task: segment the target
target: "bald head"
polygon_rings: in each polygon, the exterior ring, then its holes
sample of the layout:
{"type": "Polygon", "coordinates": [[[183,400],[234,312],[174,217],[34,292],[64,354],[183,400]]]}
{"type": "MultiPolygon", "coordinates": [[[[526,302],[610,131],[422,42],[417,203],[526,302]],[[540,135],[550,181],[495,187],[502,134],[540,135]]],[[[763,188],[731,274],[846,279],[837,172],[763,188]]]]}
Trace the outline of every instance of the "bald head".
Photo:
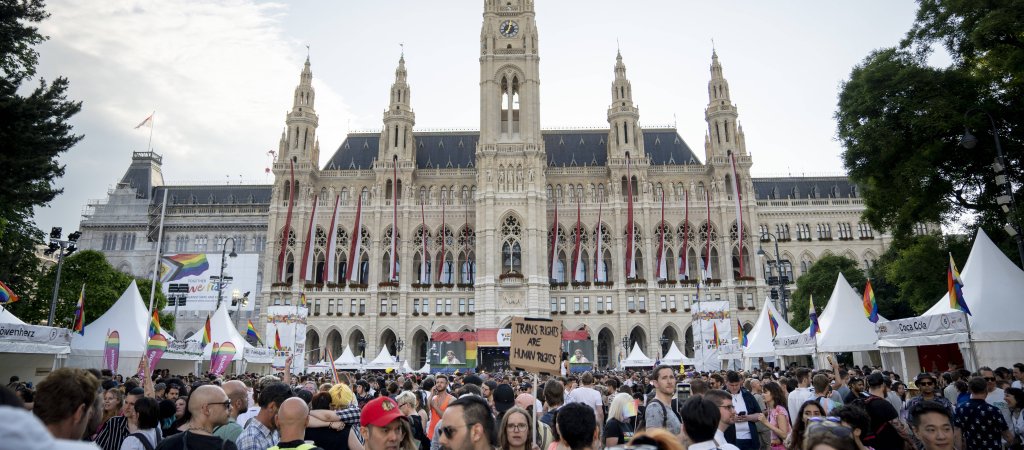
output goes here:
{"type": "Polygon", "coordinates": [[[223,384],[222,388],[229,397],[233,397],[237,395],[247,395],[248,393],[247,388],[243,382],[238,380],[232,380],[223,384]]]}
{"type": "Polygon", "coordinates": [[[223,384],[222,388],[232,402],[231,417],[234,418],[240,414],[247,411],[249,407],[249,395],[247,386],[242,382],[238,380],[232,380],[223,384]]]}
{"type": "Polygon", "coordinates": [[[281,442],[286,442],[304,439],[304,434],[307,422],[309,411],[308,407],[302,399],[297,397],[293,397],[284,401],[281,405],[276,418],[278,431],[280,432],[281,442]]]}
{"type": "Polygon", "coordinates": [[[225,404],[230,401],[222,388],[214,385],[204,385],[194,389],[188,401],[188,408],[192,415],[193,421],[199,428],[212,432],[214,427],[225,424],[229,416],[230,407],[225,404]]]}

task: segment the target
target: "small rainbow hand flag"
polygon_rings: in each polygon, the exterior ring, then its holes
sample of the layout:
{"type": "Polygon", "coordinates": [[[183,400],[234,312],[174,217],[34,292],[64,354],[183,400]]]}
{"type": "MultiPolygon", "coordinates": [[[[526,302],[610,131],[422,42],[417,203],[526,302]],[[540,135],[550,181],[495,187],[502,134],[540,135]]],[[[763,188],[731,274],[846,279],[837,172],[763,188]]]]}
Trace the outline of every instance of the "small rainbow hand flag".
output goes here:
{"type": "Polygon", "coordinates": [[[737,317],[737,321],[739,341],[743,347],[748,346],[748,338],[740,320],[737,317]]]}
{"type": "Polygon", "coordinates": [[[255,328],[251,320],[249,320],[247,330],[247,336],[257,339],[257,345],[263,342],[261,338],[255,328]]]}
{"type": "Polygon", "coordinates": [[[0,305],[7,304],[15,302],[19,300],[19,296],[14,293],[7,285],[0,281],[0,305]]]}
{"type": "Polygon", "coordinates": [[[809,300],[809,322],[810,320],[809,333],[810,337],[814,338],[820,331],[821,333],[820,325],[818,321],[818,317],[813,303],[813,296],[811,296],[809,300]]]}
{"type": "Polygon", "coordinates": [[[949,266],[947,277],[948,290],[951,309],[964,312],[968,315],[972,315],[964,297],[962,291],[964,285],[951,254],[950,253],[949,266]]]}
{"type": "Polygon", "coordinates": [[[209,314],[204,326],[203,335],[201,343],[201,347],[203,348],[211,342],[211,318],[209,314]]]}
{"type": "Polygon", "coordinates": [[[771,334],[773,338],[777,337],[778,323],[777,321],[771,313],[770,309],[768,312],[768,319],[770,327],[771,334]]]}
{"type": "Polygon", "coordinates": [[[865,314],[869,321],[873,323],[877,323],[879,319],[878,312],[878,308],[874,293],[869,278],[866,285],[863,296],[863,305],[865,312],[865,314]]]}
{"type": "Polygon", "coordinates": [[[717,327],[717,323],[713,323],[713,340],[714,340],[713,344],[714,348],[718,348],[719,344],[719,333],[717,327]]]}
{"type": "Polygon", "coordinates": [[[282,346],[280,337],[279,330],[275,329],[275,339],[274,350],[277,351],[281,351],[283,350],[283,346],[282,346]]]}
{"type": "Polygon", "coordinates": [[[84,291],[85,285],[83,284],[80,296],[76,305],[76,307],[72,329],[72,333],[73,332],[77,333],[84,337],[84,291]]]}

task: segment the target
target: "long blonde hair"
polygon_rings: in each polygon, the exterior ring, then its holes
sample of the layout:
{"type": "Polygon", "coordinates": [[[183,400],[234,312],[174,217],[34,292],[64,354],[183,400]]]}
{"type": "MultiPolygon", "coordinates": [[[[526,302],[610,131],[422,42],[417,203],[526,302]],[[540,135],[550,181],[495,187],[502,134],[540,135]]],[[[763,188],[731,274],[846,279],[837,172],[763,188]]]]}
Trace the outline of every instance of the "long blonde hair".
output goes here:
{"type": "Polygon", "coordinates": [[[634,400],[630,394],[622,393],[618,393],[613,398],[608,409],[608,416],[607,421],[615,419],[621,422],[626,422],[628,418],[624,415],[627,405],[633,404],[634,400]]]}
{"type": "Polygon", "coordinates": [[[508,439],[507,426],[510,416],[516,413],[522,414],[526,418],[527,424],[527,439],[524,445],[525,449],[529,450],[533,448],[534,438],[534,426],[531,415],[527,410],[519,407],[513,407],[508,410],[504,414],[501,421],[498,435],[499,439],[499,448],[502,450],[510,450],[510,445],[508,439]]]}

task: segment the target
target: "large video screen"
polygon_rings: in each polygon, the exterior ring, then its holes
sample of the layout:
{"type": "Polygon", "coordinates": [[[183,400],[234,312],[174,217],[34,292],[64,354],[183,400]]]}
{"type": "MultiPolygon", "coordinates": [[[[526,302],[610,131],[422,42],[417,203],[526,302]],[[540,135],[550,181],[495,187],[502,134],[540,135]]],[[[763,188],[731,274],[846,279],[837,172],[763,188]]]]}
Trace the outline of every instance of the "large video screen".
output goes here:
{"type": "Polygon", "coordinates": [[[567,352],[570,364],[591,364],[595,362],[594,346],[592,340],[580,340],[578,341],[563,341],[563,351],[567,352]]]}
{"type": "Polygon", "coordinates": [[[200,253],[186,254],[163,254],[160,263],[159,276],[163,291],[168,300],[166,311],[172,311],[177,307],[179,311],[210,311],[215,310],[219,288],[223,290],[222,299],[233,310],[239,306],[230,303],[236,294],[240,297],[249,292],[247,302],[243,302],[242,310],[251,311],[255,307],[259,254],[239,254],[234,258],[228,257],[223,272],[223,280],[221,280],[221,254],[200,253]]]}
{"type": "Polygon", "coordinates": [[[466,363],[466,346],[464,341],[436,341],[431,343],[430,360],[431,367],[438,367],[462,365],[466,363]]]}

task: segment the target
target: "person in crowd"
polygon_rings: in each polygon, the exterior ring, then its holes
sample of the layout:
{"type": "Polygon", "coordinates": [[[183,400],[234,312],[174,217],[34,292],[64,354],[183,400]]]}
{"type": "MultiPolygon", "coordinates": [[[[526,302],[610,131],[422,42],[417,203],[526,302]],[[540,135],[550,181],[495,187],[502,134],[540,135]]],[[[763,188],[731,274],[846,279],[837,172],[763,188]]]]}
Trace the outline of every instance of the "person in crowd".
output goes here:
{"type": "Polygon", "coordinates": [[[178,399],[181,394],[181,389],[180,385],[176,384],[172,384],[167,386],[163,398],[169,400],[174,401],[178,399]]]}
{"type": "Polygon", "coordinates": [[[769,445],[771,450],[785,450],[784,442],[791,429],[791,420],[790,422],[787,402],[787,398],[784,394],[780,384],[771,381],[764,384],[763,389],[763,396],[766,406],[767,413],[762,416],[761,421],[771,432],[769,445]]]}
{"type": "Polygon", "coordinates": [[[133,407],[125,410],[125,416],[127,420],[129,434],[124,440],[120,448],[122,450],[151,450],[155,448],[162,437],[158,426],[159,408],[157,401],[153,398],[143,397],[136,400],[133,407]]]}
{"type": "Polygon", "coordinates": [[[633,445],[638,446],[650,446],[660,450],[685,450],[686,448],[677,437],[663,429],[653,429],[643,431],[634,435],[633,445]]]}
{"type": "Polygon", "coordinates": [[[283,450],[290,449],[313,450],[324,450],[320,447],[316,446],[310,446],[305,444],[305,436],[306,424],[308,419],[309,409],[305,401],[297,397],[287,398],[281,405],[275,418],[277,431],[280,433],[280,441],[278,444],[268,448],[267,450],[283,450]]]}
{"type": "Polygon", "coordinates": [[[836,402],[832,399],[832,390],[829,377],[822,373],[814,375],[811,379],[811,385],[814,390],[810,399],[822,406],[823,412],[827,415],[835,408],[842,405],[836,402]]]}
{"type": "Polygon", "coordinates": [[[725,432],[726,440],[742,450],[758,450],[760,446],[759,436],[756,426],[763,416],[758,403],[750,392],[742,388],[742,379],[738,373],[734,371],[726,372],[725,383],[726,389],[731,395],[735,413],[734,422],[725,432]]]}
{"type": "Polygon", "coordinates": [[[894,381],[892,385],[891,391],[899,398],[901,406],[900,411],[905,407],[905,403],[908,399],[907,395],[908,391],[907,385],[901,381],[894,381]]]}
{"type": "Polygon", "coordinates": [[[810,369],[804,368],[799,368],[796,372],[797,385],[794,389],[790,389],[787,400],[790,416],[794,426],[800,417],[797,410],[803,403],[812,398],[813,394],[810,384],[810,369]]]}
{"type": "Polygon", "coordinates": [[[933,401],[941,404],[947,407],[952,416],[955,406],[948,400],[944,396],[940,395],[937,389],[937,378],[928,372],[924,372],[916,376],[914,384],[919,388],[920,394],[907,400],[900,416],[903,421],[909,423],[909,411],[918,403],[925,401],[933,401]]]}
{"type": "Polygon", "coordinates": [[[99,416],[99,411],[94,411],[98,389],[100,385],[99,380],[86,370],[71,368],[60,368],[54,371],[38,384],[34,407],[32,413],[41,420],[52,436],[57,439],[82,440],[92,414],[99,416]]]}
{"type": "MultiPolygon", "coordinates": [[[[130,434],[128,428],[127,420],[123,414],[109,418],[102,426],[102,428],[96,436],[94,440],[103,450],[119,450],[124,439],[130,434]]],[[[136,401],[144,396],[144,392],[143,388],[136,387],[130,391],[126,395],[122,413],[129,408],[133,408],[136,401]]]]}
{"type": "Polygon", "coordinates": [[[561,381],[554,379],[549,379],[544,385],[543,394],[545,405],[545,411],[540,421],[551,428],[553,432],[556,432],[554,418],[558,411],[564,403],[564,387],[561,381]]]}
{"type": "Polygon", "coordinates": [[[112,388],[104,391],[103,396],[103,402],[102,419],[101,423],[106,423],[111,418],[115,416],[120,415],[124,408],[124,396],[122,391],[117,388],[112,388]]]}
{"type": "Polygon", "coordinates": [[[426,434],[426,419],[417,411],[417,404],[418,400],[416,394],[410,391],[405,391],[397,396],[396,401],[404,417],[409,421],[411,428],[412,438],[419,442],[420,446],[420,450],[428,450],[430,441],[426,434]]]}
{"type": "Polygon", "coordinates": [[[912,440],[910,431],[900,419],[898,410],[887,400],[889,389],[884,375],[878,371],[868,376],[866,380],[869,396],[859,402],[871,418],[872,427],[873,431],[861,439],[865,444],[879,449],[900,448],[912,440]]]}
{"type": "Polygon", "coordinates": [[[646,429],[664,428],[674,435],[682,436],[680,420],[676,413],[672,398],[675,393],[675,389],[677,377],[673,366],[662,365],[655,368],[651,376],[651,380],[654,386],[654,396],[648,403],[644,411],[646,429]]]}
{"type": "Polygon", "coordinates": [[[949,371],[942,374],[942,377],[946,385],[943,389],[942,394],[954,407],[958,404],[957,399],[959,392],[956,386],[956,382],[960,380],[958,371],[949,371]]]}
{"type": "Polygon", "coordinates": [[[505,412],[498,429],[498,446],[499,450],[533,450],[534,446],[534,436],[530,412],[524,409],[519,407],[514,407],[505,412]]]}
{"type": "Polygon", "coordinates": [[[1021,413],[1024,408],[1024,390],[1012,387],[1005,390],[1006,402],[1010,411],[1011,420],[1009,424],[1010,429],[1014,433],[1015,449],[1024,448],[1024,414],[1021,413]]]}
{"type": "Polygon", "coordinates": [[[865,398],[867,395],[863,378],[859,377],[851,377],[848,383],[850,391],[843,399],[843,404],[850,404],[859,399],[865,398]]]}
{"type": "Polygon", "coordinates": [[[603,429],[604,442],[606,447],[629,444],[634,432],[632,421],[638,411],[631,395],[624,393],[619,393],[614,396],[608,409],[608,418],[603,429]]]}
{"type": "MultiPolygon", "coordinates": [[[[681,408],[682,427],[690,444],[687,450],[709,450],[713,449],[730,450],[739,450],[735,446],[726,442],[720,430],[722,412],[731,412],[730,408],[717,404],[706,395],[702,396],[694,396],[685,401],[681,408]]],[[[714,396],[724,402],[731,402],[731,395],[726,394],[725,396],[714,396]]]]}
{"type": "MultiPolygon", "coordinates": [[[[441,420],[443,424],[439,431],[441,435],[440,444],[442,450],[492,450],[497,444],[495,433],[495,423],[485,399],[478,396],[468,395],[451,402],[445,410],[441,420]]],[[[593,421],[593,413],[587,410],[585,415],[578,410],[576,416],[589,416],[589,420],[593,421]]],[[[578,406],[582,409],[587,407],[583,405],[578,406]]],[[[563,410],[569,406],[563,406],[563,410]]]]}
{"type": "Polygon", "coordinates": [[[1024,363],[1018,362],[1013,365],[1012,374],[1013,380],[1011,384],[1011,387],[1020,389],[1024,389],[1024,385],[1021,384],[1024,382],[1024,363]]]}
{"type": "Polygon", "coordinates": [[[923,401],[915,404],[909,411],[909,422],[913,432],[924,450],[953,450],[955,433],[952,415],[944,405],[933,401],[923,401]]]}
{"type": "Polygon", "coordinates": [[[566,398],[566,403],[582,403],[588,405],[594,410],[596,423],[604,423],[604,419],[603,404],[601,395],[594,387],[595,380],[593,375],[589,370],[581,375],[582,386],[572,391],[566,398]]]}
{"type": "Polygon", "coordinates": [[[988,377],[973,377],[968,383],[971,394],[971,398],[967,403],[957,407],[954,416],[954,424],[958,430],[959,440],[963,445],[957,445],[956,448],[973,449],[996,449],[1001,448],[1003,440],[1012,445],[1014,441],[1014,435],[998,407],[992,405],[986,401],[992,383],[988,381],[988,377]]]}
{"type": "Polygon", "coordinates": [[[500,421],[505,413],[515,405],[515,391],[509,384],[500,384],[495,390],[493,395],[494,399],[495,416],[497,421],[500,421]]]}
{"type": "Polygon", "coordinates": [[[829,415],[840,419],[840,423],[853,431],[853,438],[856,444],[858,450],[868,450],[868,447],[863,444],[861,437],[866,435],[870,430],[870,418],[865,410],[857,405],[846,405],[835,408],[829,415]]]}
{"type": "MultiPolygon", "coordinates": [[[[979,372],[980,376],[986,380],[987,384],[987,394],[986,401],[990,404],[998,408],[1003,416],[1006,423],[1011,423],[1010,415],[1005,398],[1005,391],[997,386],[997,379],[993,370],[988,367],[980,367],[979,372]]],[[[974,392],[971,392],[973,400],[974,392]]]]}
{"type": "Polygon", "coordinates": [[[486,380],[481,387],[482,391],[482,395],[488,402],[492,409],[492,412],[494,412],[494,405],[493,394],[498,385],[497,381],[491,380],[486,380]]]}
{"type": "Polygon", "coordinates": [[[453,400],[451,395],[447,392],[448,382],[448,377],[444,374],[438,374],[434,379],[434,385],[432,394],[429,400],[430,410],[430,421],[427,428],[427,434],[429,438],[434,439],[434,431],[442,417],[445,411],[453,400]]]}
{"type": "Polygon", "coordinates": [[[821,406],[812,400],[807,400],[796,410],[799,415],[799,420],[797,420],[788,438],[785,442],[785,446],[787,450],[800,450],[802,447],[807,428],[812,418],[824,416],[821,406]]]}
{"type": "Polygon", "coordinates": [[[560,446],[572,450],[591,450],[600,448],[598,440],[599,432],[594,413],[591,407],[582,403],[568,403],[562,407],[556,419],[556,424],[560,438],[560,446]]]}
{"type": "Polygon", "coordinates": [[[189,396],[188,409],[191,414],[191,427],[185,431],[163,439],[155,450],[239,450],[235,443],[214,435],[213,431],[216,427],[226,424],[230,414],[231,402],[222,388],[214,385],[202,385],[193,390],[189,396]]]}
{"type": "Polygon", "coordinates": [[[237,418],[240,413],[248,410],[248,390],[244,383],[238,380],[232,380],[223,384],[222,388],[232,402],[230,412],[228,423],[215,429],[214,434],[225,439],[237,443],[238,438],[245,428],[237,422],[237,418]]]}
{"type": "MultiPolygon", "coordinates": [[[[804,442],[800,448],[804,450],[858,450],[856,443],[852,437],[853,430],[834,421],[820,417],[809,425],[804,442]]],[[[828,419],[835,419],[830,416],[828,419]]]]}
{"type": "Polygon", "coordinates": [[[174,401],[175,409],[174,419],[171,423],[169,427],[163,429],[163,435],[166,437],[185,431],[190,427],[191,415],[187,405],[188,403],[188,397],[179,397],[174,401]]]}
{"type": "Polygon", "coordinates": [[[284,401],[293,396],[291,389],[285,384],[281,382],[272,382],[261,390],[258,402],[260,408],[259,412],[239,436],[236,442],[239,450],[264,450],[277,444],[280,439],[274,419],[281,405],[284,401]]]}
{"type": "MultiPolygon", "coordinates": [[[[313,441],[315,445],[326,449],[343,450],[363,450],[363,446],[359,439],[357,428],[340,421],[330,423],[326,426],[313,426],[314,419],[310,418],[311,423],[306,425],[305,435],[307,440],[313,441]]],[[[314,416],[320,411],[334,412],[332,406],[333,400],[330,392],[318,392],[313,397],[310,403],[310,415],[314,416]]]]}

